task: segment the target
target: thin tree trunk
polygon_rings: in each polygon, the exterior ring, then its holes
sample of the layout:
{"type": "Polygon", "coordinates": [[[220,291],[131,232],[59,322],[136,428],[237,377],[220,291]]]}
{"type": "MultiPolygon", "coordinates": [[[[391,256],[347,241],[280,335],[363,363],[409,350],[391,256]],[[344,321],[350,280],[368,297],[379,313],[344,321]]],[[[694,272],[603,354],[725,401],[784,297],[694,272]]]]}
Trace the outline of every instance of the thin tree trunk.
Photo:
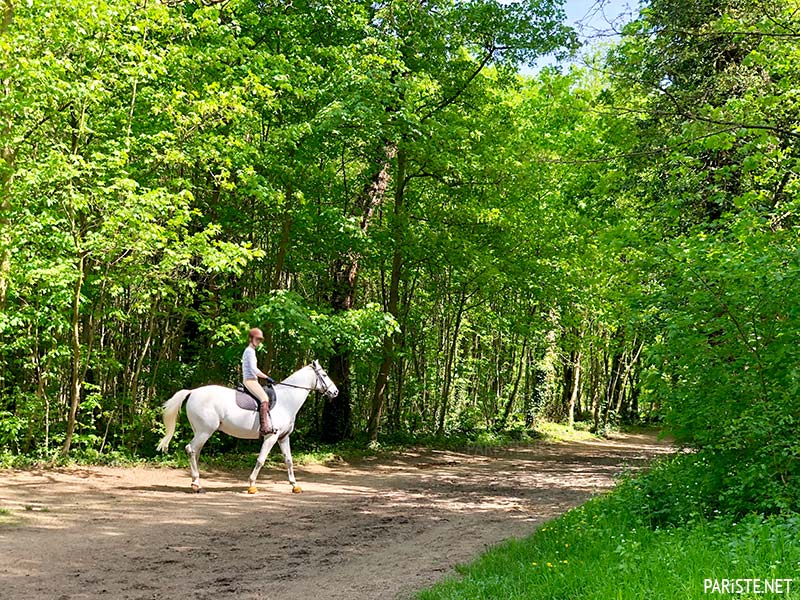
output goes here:
{"type": "Polygon", "coordinates": [[[2,169],[4,173],[0,175],[0,310],[5,310],[11,269],[11,229],[9,215],[11,208],[10,200],[11,174],[14,157],[13,152],[7,147],[2,149],[2,169]]]}
{"type": "Polygon", "coordinates": [[[281,230],[281,234],[276,255],[275,268],[271,285],[272,289],[280,289],[282,286],[282,277],[288,252],[291,229],[293,222],[293,214],[292,205],[294,201],[294,192],[292,184],[288,183],[285,189],[285,203],[281,230]]]}
{"type": "Polygon", "coordinates": [[[622,361],[624,353],[623,349],[624,331],[619,328],[617,332],[614,336],[614,340],[618,341],[614,345],[614,353],[612,358],[611,367],[608,377],[605,399],[605,408],[603,416],[603,425],[605,426],[608,422],[611,411],[616,399],[621,382],[622,374],[622,361]]]}
{"type": "Polygon", "coordinates": [[[596,400],[598,372],[596,353],[596,349],[592,343],[589,348],[588,363],[588,384],[584,386],[586,390],[585,410],[590,416],[594,417],[594,409],[596,400]]]}
{"type": "MultiPolygon", "coordinates": [[[[0,154],[2,165],[0,177],[0,310],[4,310],[6,305],[11,263],[11,253],[10,249],[11,241],[10,222],[8,216],[11,208],[10,199],[10,186],[14,165],[16,152],[9,146],[4,146],[0,154]]],[[[5,34],[13,20],[15,7],[13,0],[5,0],[3,4],[2,15],[0,22],[0,34],[5,34]]],[[[2,130],[5,135],[10,135],[15,116],[6,112],[3,116],[2,130]]],[[[11,79],[5,79],[2,83],[4,96],[8,97],[11,93],[11,79]]]]}
{"type": "Polygon", "coordinates": [[[630,397],[624,393],[632,386],[631,381],[631,374],[633,369],[638,362],[639,357],[644,345],[643,342],[637,345],[634,337],[634,347],[631,351],[630,360],[625,362],[625,368],[621,378],[621,382],[618,387],[616,407],[616,413],[622,417],[627,412],[627,408],[625,400],[630,397]]]}
{"type": "Polygon", "coordinates": [[[138,354],[130,384],[130,390],[131,398],[135,401],[140,377],[144,362],[150,347],[155,329],[155,316],[158,306],[158,301],[155,301],[151,309],[148,330],[143,347],[138,354]]]}
{"type": "Polygon", "coordinates": [[[11,245],[9,220],[6,216],[10,210],[10,203],[6,200],[7,196],[4,188],[0,192],[4,195],[4,199],[0,203],[0,310],[4,310],[6,306],[10,272],[11,268],[11,260],[10,245],[11,245]]]}
{"type": "Polygon", "coordinates": [[[526,373],[525,384],[524,407],[525,428],[531,428],[535,420],[536,397],[538,382],[538,371],[535,364],[534,352],[529,350],[526,360],[526,373]]]}
{"type": "Polygon", "coordinates": [[[77,265],[78,273],[73,292],[71,326],[71,341],[72,357],[70,366],[71,370],[71,376],[69,394],[69,401],[70,405],[66,435],[61,452],[63,456],[69,452],[74,432],[81,391],[81,350],[80,327],[80,299],[85,273],[85,262],[86,256],[85,252],[81,251],[77,265]]]}
{"type": "Polygon", "coordinates": [[[523,374],[526,360],[526,352],[528,339],[527,336],[523,338],[523,342],[520,354],[519,368],[515,381],[504,410],[500,423],[500,427],[505,427],[518,391],[520,382],[523,374]]]}
{"type": "Polygon", "coordinates": [[[581,367],[581,355],[579,351],[575,355],[573,373],[572,391],[571,392],[569,407],[569,426],[574,428],[575,418],[575,409],[579,394],[580,387],[581,367]]]}
{"type": "MultiPolygon", "coordinates": [[[[290,240],[290,234],[293,221],[292,203],[294,202],[294,192],[292,184],[288,183],[285,187],[284,194],[284,207],[281,231],[275,262],[275,268],[271,283],[271,290],[283,289],[283,273],[290,240]]],[[[266,352],[264,364],[264,369],[267,374],[271,372],[276,355],[273,339],[274,331],[274,326],[270,323],[265,326],[264,337],[265,335],[264,345],[266,352]]]]}
{"type": "Polygon", "coordinates": [[[460,297],[454,324],[454,330],[451,343],[449,345],[449,350],[445,366],[441,405],[441,407],[438,417],[437,435],[441,435],[444,430],[444,426],[452,384],[452,371],[457,349],[459,333],[466,301],[466,284],[461,291],[460,297]]]}
{"type": "Polygon", "coordinates": [[[628,421],[631,423],[637,423],[639,420],[639,406],[638,401],[640,393],[639,378],[640,380],[640,370],[637,364],[632,373],[631,380],[630,405],[628,416],[628,421]]]}

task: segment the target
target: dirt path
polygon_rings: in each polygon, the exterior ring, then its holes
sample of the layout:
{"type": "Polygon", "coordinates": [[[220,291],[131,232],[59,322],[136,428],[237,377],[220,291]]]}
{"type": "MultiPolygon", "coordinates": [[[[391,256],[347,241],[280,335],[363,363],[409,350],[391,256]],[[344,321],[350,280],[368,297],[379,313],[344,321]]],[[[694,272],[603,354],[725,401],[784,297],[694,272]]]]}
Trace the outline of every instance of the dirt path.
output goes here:
{"type": "Polygon", "coordinates": [[[589,495],[610,486],[624,464],[635,466],[670,448],[652,435],[626,435],[614,440],[538,445],[480,456],[446,451],[408,452],[390,458],[336,466],[299,466],[296,475],[305,492],[293,496],[282,469],[264,468],[259,495],[243,494],[246,473],[204,472],[207,495],[187,494],[188,474],[182,470],[145,468],[78,468],[54,471],[0,471],[0,508],[12,510],[12,516],[0,519],[0,597],[8,600],[39,598],[70,600],[93,598],[157,600],[179,598],[299,599],[402,598],[450,573],[455,564],[469,560],[491,545],[509,537],[529,534],[538,524],[584,501],[589,495]]]}

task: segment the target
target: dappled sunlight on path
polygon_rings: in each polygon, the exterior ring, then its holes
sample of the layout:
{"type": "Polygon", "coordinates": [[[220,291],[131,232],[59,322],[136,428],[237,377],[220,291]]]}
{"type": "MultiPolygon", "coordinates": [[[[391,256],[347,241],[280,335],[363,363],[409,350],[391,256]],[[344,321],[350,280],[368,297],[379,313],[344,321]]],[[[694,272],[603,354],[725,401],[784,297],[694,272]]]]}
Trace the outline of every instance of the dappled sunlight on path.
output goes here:
{"type": "Polygon", "coordinates": [[[606,440],[534,445],[478,454],[450,451],[407,451],[388,457],[332,466],[310,465],[296,469],[305,494],[292,495],[282,468],[265,468],[257,495],[245,494],[247,472],[204,471],[206,495],[188,494],[188,474],[179,469],[86,467],[48,471],[0,471],[0,508],[10,509],[14,520],[0,527],[0,546],[6,559],[0,567],[0,587],[9,598],[46,597],[74,600],[103,597],[155,600],[188,596],[202,600],[234,593],[240,598],[400,598],[442,577],[455,566],[507,537],[527,535],[539,524],[613,485],[613,478],[627,465],[634,469],[657,454],[669,452],[670,446],[653,435],[637,434],[606,440]]]}

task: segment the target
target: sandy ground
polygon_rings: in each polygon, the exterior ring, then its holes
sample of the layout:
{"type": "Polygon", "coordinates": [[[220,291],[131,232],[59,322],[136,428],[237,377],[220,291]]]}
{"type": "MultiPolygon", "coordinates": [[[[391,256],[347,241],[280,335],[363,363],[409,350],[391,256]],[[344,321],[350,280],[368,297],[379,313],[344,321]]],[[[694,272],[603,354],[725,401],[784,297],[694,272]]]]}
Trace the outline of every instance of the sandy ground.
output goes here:
{"type": "Polygon", "coordinates": [[[0,508],[12,510],[11,516],[0,517],[0,598],[74,600],[92,598],[161,600],[179,598],[306,599],[403,598],[453,572],[453,566],[470,559],[505,538],[527,535],[542,523],[614,484],[612,478],[626,466],[637,467],[656,454],[670,452],[669,446],[652,435],[625,435],[612,440],[537,445],[481,454],[443,451],[407,452],[395,456],[332,466],[298,466],[295,473],[305,493],[292,495],[282,468],[264,467],[258,495],[244,494],[247,472],[202,471],[207,494],[188,493],[189,476],[184,470],[147,468],[75,468],[51,471],[0,471],[0,508]]]}

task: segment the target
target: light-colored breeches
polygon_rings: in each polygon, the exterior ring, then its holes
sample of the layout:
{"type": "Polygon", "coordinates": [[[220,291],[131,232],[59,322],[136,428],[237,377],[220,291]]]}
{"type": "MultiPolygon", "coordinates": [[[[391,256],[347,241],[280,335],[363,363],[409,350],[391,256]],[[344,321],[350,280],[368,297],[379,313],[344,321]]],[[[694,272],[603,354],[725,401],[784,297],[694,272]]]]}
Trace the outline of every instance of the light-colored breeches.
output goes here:
{"type": "Polygon", "coordinates": [[[247,389],[262,402],[266,403],[266,406],[269,407],[269,400],[266,393],[263,388],[259,383],[258,380],[252,379],[248,379],[243,382],[247,389]]]}

